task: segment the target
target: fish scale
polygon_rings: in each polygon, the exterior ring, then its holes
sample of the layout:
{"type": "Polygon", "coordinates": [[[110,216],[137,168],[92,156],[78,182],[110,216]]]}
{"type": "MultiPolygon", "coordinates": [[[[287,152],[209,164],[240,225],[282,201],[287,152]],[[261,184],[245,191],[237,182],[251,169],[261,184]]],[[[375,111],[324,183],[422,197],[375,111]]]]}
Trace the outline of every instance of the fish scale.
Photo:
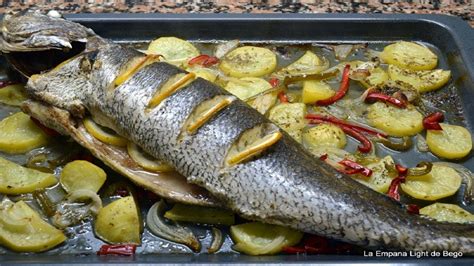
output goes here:
{"type": "MultiPolygon", "coordinates": [[[[57,107],[64,108],[73,114],[80,105],[93,114],[99,112],[115,123],[118,132],[128,137],[149,153],[170,163],[191,182],[204,188],[221,201],[222,205],[249,219],[287,226],[306,232],[321,235],[371,248],[381,248],[401,250],[440,250],[461,251],[467,254],[474,254],[474,224],[465,225],[441,223],[408,213],[399,203],[359,183],[348,176],[340,173],[310,154],[284,131],[280,140],[257,157],[233,166],[225,166],[224,161],[229,150],[247,130],[263,124],[272,124],[269,120],[240,100],[236,100],[215,115],[193,134],[180,139],[185,121],[199,104],[217,95],[229,95],[223,89],[202,79],[197,79],[174,93],[149,112],[144,109],[153,94],[163,82],[179,71],[174,66],[163,63],[155,63],[141,69],[127,81],[113,90],[113,82],[131,59],[141,55],[132,49],[104,42],[90,44],[86,49],[99,51],[94,68],[84,70],[79,67],[79,63],[86,55],[80,56],[57,70],[38,75],[27,83],[27,90],[35,99],[57,107]],[[76,84],[88,84],[83,87],[76,84]]],[[[29,16],[35,17],[41,15],[28,13],[22,17],[7,16],[11,23],[28,24],[29,16]]],[[[83,28],[70,23],[62,25],[55,20],[54,25],[67,27],[73,33],[77,26],[82,33],[83,28]]],[[[90,32],[89,38],[98,38],[90,32]]],[[[41,31],[33,33],[41,36],[41,31]]],[[[41,23],[46,23],[42,16],[41,23]]]]}

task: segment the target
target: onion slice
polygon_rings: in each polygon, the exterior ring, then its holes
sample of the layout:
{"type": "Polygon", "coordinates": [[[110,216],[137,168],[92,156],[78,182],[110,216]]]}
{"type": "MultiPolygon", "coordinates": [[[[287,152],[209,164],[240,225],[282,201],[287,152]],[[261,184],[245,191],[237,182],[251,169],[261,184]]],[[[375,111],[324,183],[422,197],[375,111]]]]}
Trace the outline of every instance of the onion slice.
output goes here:
{"type": "Polygon", "coordinates": [[[448,162],[436,162],[437,165],[447,166],[452,168],[458,172],[461,176],[463,180],[462,179],[462,183],[463,185],[464,183],[465,187],[462,204],[467,205],[468,205],[473,201],[474,197],[474,190],[473,183],[474,175],[469,169],[462,165],[454,163],[448,162]]]}
{"type": "Polygon", "coordinates": [[[164,216],[166,209],[166,205],[164,200],[160,200],[153,205],[148,212],[146,219],[146,223],[148,227],[152,233],[167,240],[186,245],[194,251],[199,252],[201,248],[201,245],[199,241],[192,231],[188,228],[181,226],[177,224],[171,224],[165,221],[164,216]]]}
{"type": "Polygon", "coordinates": [[[418,150],[418,151],[423,152],[428,152],[429,150],[429,148],[427,144],[426,140],[423,135],[419,134],[417,134],[416,137],[416,146],[418,150]]]}
{"type": "Polygon", "coordinates": [[[224,241],[224,238],[221,230],[215,227],[212,227],[212,241],[210,246],[208,249],[208,253],[211,254],[216,253],[221,247],[224,241]]]}
{"type": "Polygon", "coordinates": [[[56,214],[52,217],[52,221],[54,225],[60,228],[65,228],[76,224],[89,217],[91,214],[96,215],[102,207],[102,201],[98,195],[93,191],[86,189],[79,189],[73,191],[67,196],[65,201],[57,205],[56,214]],[[90,203],[85,205],[80,202],[90,201],[90,203]]]}

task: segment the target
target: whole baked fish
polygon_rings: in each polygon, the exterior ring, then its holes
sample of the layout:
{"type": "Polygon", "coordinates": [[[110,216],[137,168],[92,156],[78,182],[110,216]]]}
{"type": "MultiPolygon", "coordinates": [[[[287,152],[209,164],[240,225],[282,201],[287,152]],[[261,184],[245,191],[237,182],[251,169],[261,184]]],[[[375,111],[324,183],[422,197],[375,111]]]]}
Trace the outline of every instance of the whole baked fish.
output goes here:
{"type": "MultiPolygon", "coordinates": [[[[199,204],[224,206],[249,219],[287,226],[306,232],[318,234],[363,246],[402,250],[440,250],[459,251],[469,254],[474,254],[474,225],[447,224],[408,214],[401,204],[355,181],[316,159],[288,135],[255,110],[214,84],[193,76],[185,71],[129,48],[104,40],[85,27],[62,19],[52,18],[33,12],[5,16],[2,29],[1,49],[17,69],[28,75],[34,72],[26,63],[41,60],[44,55],[56,54],[69,59],[53,69],[30,77],[27,84],[27,91],[33,100],[24,104],[24,110],[50,126],[70,135],[104,161],[139,184],[148,187],[153,177],[145,182],[130,169],[126,158],[117,161],[113,151],[108,151],[85,135],[81,122],[83,117],[90,115],[99,123],[115,130],[153,156],[170,164],[191,183],[205,189],[202,193],[187,194],[183,191],[175,193],[172,186],[153,190],[164,197],[199,204]]],[[[57,62],[45,62],[44,67],[57,62]]]]}

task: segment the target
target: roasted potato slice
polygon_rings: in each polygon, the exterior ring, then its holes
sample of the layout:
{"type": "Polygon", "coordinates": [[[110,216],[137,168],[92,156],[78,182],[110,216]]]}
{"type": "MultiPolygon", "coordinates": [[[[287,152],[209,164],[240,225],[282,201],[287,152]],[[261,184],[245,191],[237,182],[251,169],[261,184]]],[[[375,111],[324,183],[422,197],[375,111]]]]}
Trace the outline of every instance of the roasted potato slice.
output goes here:
{"type": "Polygon", "coordinates": [[[390,135],[399,137],[415,135],[423,130],[423,123],[422,125],[423,115],[419,112],[418,112],[414,106],[408,105],[406,109],[401,109],[382,102],[376,102],[368,107],[368,112],[367,117],[369,121],[370,125],[383,131],[390,135]]]}
{"type": "Polygon", "coordinates": [[[372,170],[372,176],[368,177],[361,175],[353,175],[352,177],[359,182],[371,188],[376,191],[384,194],[387,192],[392,181],[397,175],[397,173],[393,171],[390,171],[390,169],[395,167],[395,162],[391,156],[386,156],[378,162],[372,163],[367,165],[366,167],[372,170]]]}
{"type": "Polygon", "coordinates": [[[450,167],[434,163],[431,172],[425,175],[419,176],[407,176],[405,183],[401,183],[402,190],[409,195],[417,199],[426,200],[436,200],[450,196],[456,193],[461,186],[462,178],[457,171],[450,167]]]}
{"type": "Polygon", "coordinates": [[[61,173],[60,180],[61,185],[66,191],[70,193],[75,190],[84,189],[90,190],[97,193],[102,186],[106,180],[106,174],[104,170],[97,166],[87,161],[81,160],[75,160],[65,165],[61,173]]]}
{"type": "Polygon", "coordinates": [[[323,81],[312,80],[308,80],[303,82],[302,98],[302,102],[306,104],[313,104],[320,100],[324,100],[329,98],[333,96],[335,92],[330,86],[323,81]]]}
{"type": "Polygon", "coordinates": [[[437,55],[433,53],[430,49],[414,42],[399,41],[399,42],[394,43],[386,46],[383,51],[380,55],[380,58],[385,62],[405,69],[416,70],[430,70],[435,68],[437,64],[438,60],[437,55]]]}
{"type": "Polygon", "coordinates": [[[370,75],[364,80],[361,80],[362,85],[363,85],[368,88],[370,87],[379,86],[383,84],[387,81],[388,81],[389,77],[386,71],[379,67],[377,67],[370,71],[370,75]]]}
{"type": "Polygon", "coordinates": [[[235,49],[225,55],[219,66],[222,71],[227,75],[240,78],[243,77],[261,77],[273,72],[277,64],[277,59],[275,54],[270,50],[266,48],[251,46],[244,46],[235,49]]]}
{"type": "Polygon", "coordinates": [[[304,55],[289,65],[276,72],[275,75],[280,77],[293,76],[297,76],[317,74],[325,70],[329,67],[329,61],[319,58],[317,55],[310,51],[306,51],[304,55]]]}
{"type": "Polygon", "coordinates": [[[15,203],[4,199],[0,205],[0,243],[14,251],[19,252],[39,252],[48,250],[58,245],[68,239],[61,231],[44,221],[37,212],[36,212],[23,201],[19,201],[15,203]]]}
{"type": "Polygon", "coordinates": [[[474,215],[463,209],[457,205],[452,204],[440,203],[435,203],[428,206],[422,208],[419,210],[419,214],[427,216],[441,222],[465,223],[474,222],[474,215]]]}
{"type": "Polygon", "coordinates": [[[388,68],[388,73],[391,80],[396,81],[401,81],[411,85],[421,93],[435,90],[440,88],[446,84],[449,80],[451,76],[451,71],[439,69],[433,70],[414,71],[410,70],[404,69],[399,68],[391,64],[388,68]]]}
{"type": "Polygon", "coordinates": [[[306,113],[306,105],[302,103],[285,103],[274,106],[269,112],[269,119],[271,120],[279,126],[289,134],[296,140],[300,143],[302,140],[302,129],[306,126],[306,122],[304,117],[306,113]]]}
{"type": "Polygon", "coordinates": [[[31,120],[29,116],[21,112],[18,112],[0,121],[0,151],[13,154],[24,153],[47,144],[48,138],[46,134],[37,126],[31,120]]]}
{"type": "Polygon", "coordinates": [[[306,130],[303,134],[303,140],[305,144],[312,146],[329,146],[339,148],[344,148],[347,142],[346,136],[344,132],[338,127],[334,125],[328,124],[320,124],[306,130]]]}
{"type": "Polygon", "coordinates": [[[56,177],[52,174],[46,173],[41,172],[37,170],[27,168],[5,159],[0,157],[0,193],[9,195],[13,195],[27,193],[31,193],[38,189],[49,187],[57,183],[56,177]]]}
{"type": "Polygon", "coordinates": [[[440,125],[443,130],[428,130],[426,140],[428,146],[431,152],[440,157],[448,159],[457,159],[462,158],[468,155],[472,149],[472,137],[469,131],[465,128],[461,126],[451,125],[443,123],[440,123],[440,125]]]}
{"type": "Polygon", "coordinates": [[[0,103],[1,103],[14,106],[20,106],[21,103],[27,99],[24,86],[23,84],[12,84],[0,89],[0,103]]]}
{"type": "Polygon", "coordinates": [[[140,244],[140,232],[141,228],[139,215],[136,204],[132,196],[127,196],[112,202],[100,210],[95,221],[94,229],[97,236],[106,242],[115,244],[128,243],[140,244]]]}
{"type": "Polygon", "coordinates": [[[233,248],[240,252],[251,255],[264,255],[275,254],[281,251],[283,247],[296,245],[301,239],[303,235],[302,233],[282,226],[265,224],[257,222],[251,222],[253,223],[248,223],[231,226],[230,230],[231,236],[235,244],[233,248]]]}
{"type": "Polygon", "coordinates": [[[261,78],[249,77],[238,79],[233,79],[229,81],[225,87],[225,89],[236,96],[242,100],[245,100],[258,94],[262,92],[272,88],[271,84],[267,81],[261,78]]]}
{"type": "Polygon", "coordinates": [[[191,59],[199,55],[200,55],[200,51],[191,43],[185,40],[174,37],[160,37],[149,44],[147,51],[148,54],[155,54],[162,55],[165,61],[178,66],[181,66],[188,62],[191,59]]]}

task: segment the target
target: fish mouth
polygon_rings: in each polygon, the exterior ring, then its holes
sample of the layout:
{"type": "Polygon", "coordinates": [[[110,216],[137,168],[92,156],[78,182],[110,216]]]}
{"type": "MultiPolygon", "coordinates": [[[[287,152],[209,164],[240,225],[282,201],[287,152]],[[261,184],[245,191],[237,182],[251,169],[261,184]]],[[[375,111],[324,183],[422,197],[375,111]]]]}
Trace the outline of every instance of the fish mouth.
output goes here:
{"type": "Polygon", "coordinates": [[[82,122],[74,119],[68,111],[32,100],[27,100],[21,107],[24,112],[37,119],[43,124],[55,130],[64,135],[68,135],[75,141],[90,151],[94,156],[119,173],[127,177],[136,184],[160,196],[170,200],[183,203],[203,206],[218,207],[220,205],[216,199],[210,195],[208,191],[196,185],[188,183],[185,177],[174,171],[170,172],[154,172],[146,170],[137,164],[128,154],[126,148],[115,146],[101,142],[88,133],[82,122]]]}

